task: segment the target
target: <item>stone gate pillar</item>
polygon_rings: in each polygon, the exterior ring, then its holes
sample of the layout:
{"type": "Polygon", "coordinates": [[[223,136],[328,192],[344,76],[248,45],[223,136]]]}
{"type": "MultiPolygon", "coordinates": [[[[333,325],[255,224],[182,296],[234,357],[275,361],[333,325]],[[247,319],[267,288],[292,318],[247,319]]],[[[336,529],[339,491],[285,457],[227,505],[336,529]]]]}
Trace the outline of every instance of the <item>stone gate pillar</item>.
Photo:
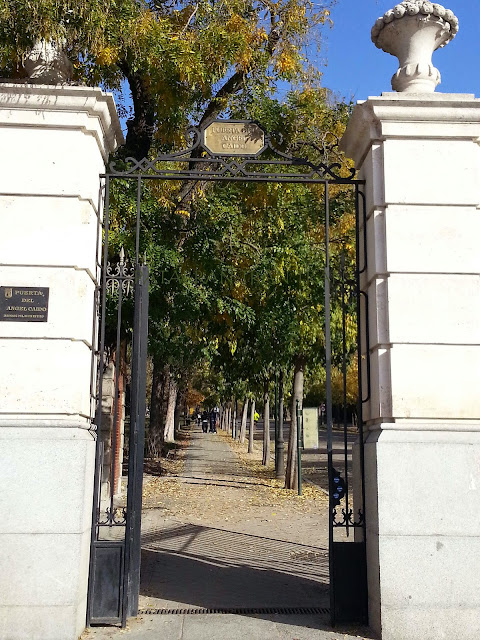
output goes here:
{"type": "Polygon", "coordinates": [[[366,206],[367,268],[362,277],[362,287],[369,297],[369,353],[362,335],[364,377],[368,357],[371,364],[371,399],[364,408],[367,433],[365,457],[367,543],[370,622],[384,640],[477,640],[480,636],[480,180],[480,101],[471,95],[388,93],[357,104],[341,145],[355,161],[366,181],[366,206]]]}
{"type": "Polygon", "coordinates": [[[460,26],[453,12],[437,3],[411,0],[401,2],[374,23],[371,40],[381,49],[399,58],[399,68],[392,79],[392,87],[401,93],[385,93],[357,105],[342,144],[347,154],[354,159],[366,181],[366,220],[367,267],[360,282],[369,299],[369,350],[365,335],[361,336],[363,377],[370,359],[370,399],[365,408],[366,431],[365,462],[368,583],[370,622],[384,640],[474,640],[480,637],[480,478],[480,101],[472,95],[433,94],[441,75],[432,63],[432,52],[453,40],[460,26]]]}
{"type": "Polygon", "coordinates": [[[95,442],[89,430],[93,404],[95,362],[92,351],[95,289],[98,276],[97,258],[100,240],[99,179],[109,154],[124,141],[112,96],[96,88],[16,84],[0,84],[0,390],[0,636],[6,640],[77,640],[85,625],[95,442]]]}

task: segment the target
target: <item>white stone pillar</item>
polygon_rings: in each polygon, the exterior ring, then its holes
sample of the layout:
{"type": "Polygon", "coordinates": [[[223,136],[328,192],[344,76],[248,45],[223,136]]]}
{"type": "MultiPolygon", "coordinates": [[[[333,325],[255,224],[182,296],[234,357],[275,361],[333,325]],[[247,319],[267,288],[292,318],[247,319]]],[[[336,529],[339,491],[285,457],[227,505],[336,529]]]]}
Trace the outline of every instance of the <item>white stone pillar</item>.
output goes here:
{"type": "Polygon", "coordinates": [[[0,83],[0,287],[29,291],[49,288],[48,322],[0,320],[0,555],[0,637],[5,640],[76,640],[85,627],[95,442],[89,430],[92,412],[91,387],[94,296],[98,273],[96,258],[99,242],[99,174],[103,172],[108,155],[124,140],[112,96],[94,88],[0,83]]]}
{"type": "Polygon", "coordinates": [[[384,640],[477,640],[480,636],[480,174],[480,101],[471,95],[420,95],[387,93],[357,104],[341,146],[354,159],[366,183],[368,267],[361,286],[369,292],[370,318],[371,399],[364,409],[368,435],[365,448],[367,544],[370,622],[384,640]]]}

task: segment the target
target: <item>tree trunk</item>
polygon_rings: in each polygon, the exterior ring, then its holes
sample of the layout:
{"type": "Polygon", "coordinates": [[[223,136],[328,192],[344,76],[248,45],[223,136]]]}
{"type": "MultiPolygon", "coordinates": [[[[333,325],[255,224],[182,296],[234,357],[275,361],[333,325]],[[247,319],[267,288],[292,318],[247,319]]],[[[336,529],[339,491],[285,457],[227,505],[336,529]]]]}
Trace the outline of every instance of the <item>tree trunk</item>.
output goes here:
{"type": "Polygon", "coordinates": [[[244,401],[242,415],[242,419],[240,433],[240,444],[244,444],[246,436],[247,419],[248,409],[248,398],[245,398],[244,401]]]}
{"type": "Polygon", "coordinates": [[[150,88],[149,79],[140,71],[132,69],[125,59],[119,62],[120,69],[124,74],[128,81],[134,107],[134,116],[127,121],[127,133],[125,146],[121,151],[122,157],[132,156],[138,160],[140,160],[147,156],[151,146],[155,128],[155,103],[152,97],[150,88]]]}
{"type": "Polygon", "coordinates": [[[174,418],[174,437],[177,438],[179,432],[180,426],[180,421],[183,403],[184,403],[185,396],[184,392],[177,392],[177,396],[175,405],[174,418]]]}
{"type": "Polygon", "coordinates": [[[115,352],[115,359],[119,358],[118,378],[116,381],[116,403],[114,402],[114,406],[116,406],[116,412],[113,417],[114,419],[111,446],[112,444],[112,453],[114,464],[114,473],[113,482],[114,494],[121,493],[121,483],[124,449],[122,441],[125,433],[125,383],[126,361],[126,340],[122,340],[119,352],[115,352]]]}
{"type": "MultiPolygon", "coordinates": [[[[152,386],[151,391],[150,414],[150,430],[160,430],[163,426],[163,407],[165,380],[165,371],[158,361],[154,359],[153,363],[152,386]]],[[[162,438],[163,436],[163,428],[162,430],[162,438]]]]}
{"type": "Polygon", "coordinates": [[[147,436],[147,450],[149,454],[154,457],[160,457],[164,436],[164,398],[167,375],[165,369],[158,360],[154,360],[153,365],[153,370],[150,409],[150,418],[147,436]]]}
{"type": "Polygon", "coordinates": [[[265,384],[264,395],[264,415],[263,438],[263,455],[262,464],[267,465],[269,461],[270,453],[270,412],[269,401],[268,380],[265,384]]]}
{"type": "Polygon", "coordinates": [[[255,400],[252,400],[251,403],[250,414],[249,437],[248,449],[248,453],[253,453],[254,431],[255,427],[254,423],[255,407],[255,400]]]}
{"type": "Polygon", "coordinates": [[[233,407],[232,428],[232,438],[235,439],[237,438],[237,398],[236,400],[235,398],[233,407]]]}
{"type": "Polygon", "coordinates": [[[278,439],[275,446],[279,448],[275,451],[276,460],[276,478],[283,478],[285,473],[284,456],[284,372],[282,367],[279,374],[278,391],[278,439]]]}
{"type": "Polygon", "coordinates": [[[175,426],[174,417],[175,419],[175,410],[178,391],[177,380],[171,374],[170,379],[167,410],[165,425],[165,442],[174,442],[175,426]]]}
{"type": "Polygon", "coordinates": [[[227,410],[226,405],[222,405],[221,410],[221,429],[225,431],[226,429],[226,420],[227,410]]]}
{"type": "Polygon", "coordinates": [[[227,433],[230,433],[231,425],[231,404],[229,403],[227,404],[226,415],[226,429],[227,433]]]}
{"type": "Polygon", "coordinates": [[[302,409],[303,403],[304,372],[305,366],[305,360],[303,356],[297,356],[295,360],[293,387],[291,410],[291,420],[288,447],[287,460],[287,465],[285,479],[285,488],[290,489],[295,489],[298,487],[297,466],[297,422],[296,418],[297,406],[297,399],[299,402],[299,408],[302,409]]]}
{"type": "Polygon", "coordinates": [[[158,361],[154,360],[153,363],[152,389],[152,394],[150,402],[150,421],[148,426],[147,439],[147,450],[150,455],[158,458],[161,452],[163,441],[163,396],[165,385],[165,372],[158,361]]]}

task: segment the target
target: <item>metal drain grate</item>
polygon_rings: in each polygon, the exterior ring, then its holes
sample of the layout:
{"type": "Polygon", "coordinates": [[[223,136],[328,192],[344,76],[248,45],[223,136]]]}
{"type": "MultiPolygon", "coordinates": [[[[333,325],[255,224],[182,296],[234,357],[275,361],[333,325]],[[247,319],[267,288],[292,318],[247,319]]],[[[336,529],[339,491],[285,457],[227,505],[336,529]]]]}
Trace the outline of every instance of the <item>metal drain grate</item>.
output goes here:
{"type": "Polygon", "coordinates": [[[265,608],[203,608],[193,609],[189,608],[185,609],[143,609],[139,610],[139,615],[163,615],[206,614],[223,614],[246,615],[278,614],[289,615],[330,615],[330,609],[319,607],[267,607],[265,608]]]}

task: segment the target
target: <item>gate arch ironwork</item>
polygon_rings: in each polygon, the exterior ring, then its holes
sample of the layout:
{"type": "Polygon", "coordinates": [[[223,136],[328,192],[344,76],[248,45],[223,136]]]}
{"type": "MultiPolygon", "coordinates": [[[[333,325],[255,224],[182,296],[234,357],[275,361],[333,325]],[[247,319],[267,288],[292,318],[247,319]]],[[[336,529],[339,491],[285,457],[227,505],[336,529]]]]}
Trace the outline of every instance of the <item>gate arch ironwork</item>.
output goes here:
{"type": "MultiPolygon", "coordinates": [[[[345,169],[335,136],[327,133],[317,142],[300,142],[292,149],[283,149],[282,134],[269,134],[257,123],[265,135],[264,144],[259,152],[250,154],[212,153],[205,143],[205,130],[212,121],[200,128],[191,126],[187,133],[191,144],[184,149],[139,160],[129,157],[121,163],[111,162],[107,172],[101,176],[104,199],[104,233],[102,279],[99,291],[100,308],[99,369],[95,423],[97,436],[87,624],[126,624],[127,617],[137,615],[140,571],[140,530],[145,418],[145,399],[148,317],[148,268],[141,261],[140,250],[142,183],[147,180],[174,180],[194,186],[200,182],[249,182],[316,185],[324,185],[323,207],[325,231],[325,319],[327,448],[329,487],[329,538],[331,622],[367,622],[367,592],[365,542],[365,501],[363,444],[364,440],[362,406],[370,396],[370,373],[368,335],[368,293],[360,289],[360,276],[367,268],[366,237],[366,204],[363,190],[364,180],[358,178],[354,168],[345,169]],[[126,299],[133,291],[134,297],[132,362],[131,367],[131,410],[127,504],[117,505],[115,493],[115,458],[111,456],[108,496],[102,496],[102,482],[104,478],[104,444],[101,437],[103,384],[102,377],[107,359],[105,336],[107,297],[109,293],[117,298],[116,350],[121,348],[122,311],[126,299]],[[330,259],[330,188],[333,184],[349,186],[354,190],[356,229],[356,271],[354,280],[347,280],[343,266],[338,274],[332,274],[330,259]],[[122,255],[116,264],[109,263],[110,187],[113,180],[136,181],[135,255],[131,265],[127,265],[122,255]],[[345,314],[348,291],[356,296],[358,346],[358,386],[357,431],[360,478],[352,499],[352,467],[346,409],[346,371],[345,314]],[[340,296],[343,319],[343,347],[342,362],[344,399],[340,441],[343,448],[342,456],[335,456],[332,399],[331,294],[340,296]],[[353,533],[354,542],[344,541],[353,533]]],[[[117,358],[113,411],[113,424],[117,421],[120,410],[119,363],[117,358]]],[[[252,121],[216,120],[219,125],[229,124],[246,125],[252,121]]],[[[111,442],[113,454],[118,442],[111,442]]]]}

